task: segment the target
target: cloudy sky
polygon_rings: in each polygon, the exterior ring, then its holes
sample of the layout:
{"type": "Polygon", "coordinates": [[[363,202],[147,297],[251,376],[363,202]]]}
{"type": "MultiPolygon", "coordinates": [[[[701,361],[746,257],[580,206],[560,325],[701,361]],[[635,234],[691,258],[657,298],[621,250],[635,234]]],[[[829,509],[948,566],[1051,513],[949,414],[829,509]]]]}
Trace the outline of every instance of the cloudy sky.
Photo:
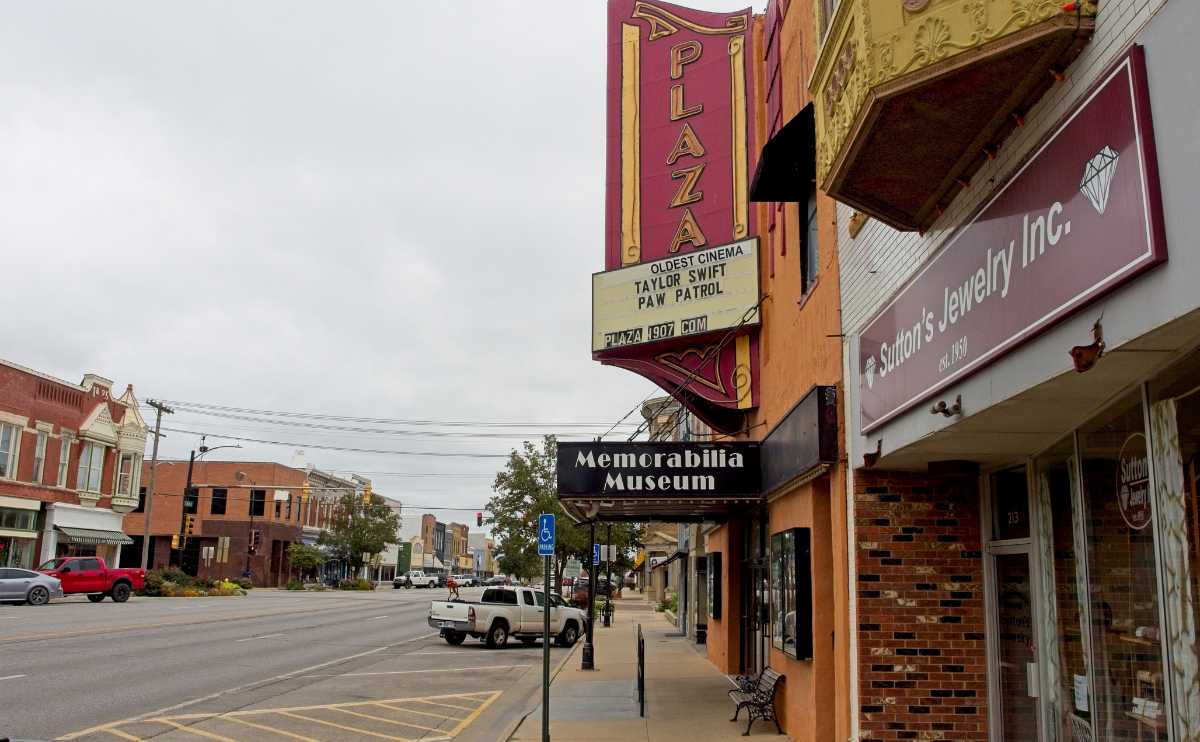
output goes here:
{"type": "MultiPolygon", "coordinates": [[[[557,432],[596,435],[655,389],[648,381],[589,360],[590,273],[602,267],[605,3],[289,2],[118,3],[48,2],[10,4],[0,27],[0,241],[4,246],[0,357],[74,382],[90,371],[134,387],[138,396],[239,408],[393,420],[546,423],[557,432]]],[[[477,508],[487,501],[498,458],[416,456],[317,449],[317,445],[375,450],[500,455],[543,428],[425,425],[236,414],[217,417],[180,409],[166,427],[292,444],[243,444],[229,458],[291,462],[298,448],[319,468],[370,472],[380,492],[418,506],[477,508]]],[[[199,443],[197,434],[170,432],[162,455],[177,458],[199,443]]],[[[732,9],[737,3],[692,2],[697,8],[732,9]]]]}

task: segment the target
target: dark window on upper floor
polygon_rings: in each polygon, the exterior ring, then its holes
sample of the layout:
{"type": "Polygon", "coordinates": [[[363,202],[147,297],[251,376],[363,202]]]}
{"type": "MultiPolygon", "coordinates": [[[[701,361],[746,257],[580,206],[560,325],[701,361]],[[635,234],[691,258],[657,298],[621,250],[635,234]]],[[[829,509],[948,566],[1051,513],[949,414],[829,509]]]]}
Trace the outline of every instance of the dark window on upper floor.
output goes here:
{"type": "Polygon", "coordinates": [[[142,513],[145,509],[146,491],[146,487],[139,487],[139,496],[138,503],[133,512],[142,513]]]}
{"type": "Polygon", "coordinates": [[[226,489],[213,489],[210,502],[210,514],[217,515],[222,515],[226,514],[227,506],[227,500],[228,494],[226,489]]]}
{"type": "Polygon", "coordinates": [[[265,502],[266,490],[251,490],[250,513],[251,517],[260,517],[265,515],[265,502]]]}

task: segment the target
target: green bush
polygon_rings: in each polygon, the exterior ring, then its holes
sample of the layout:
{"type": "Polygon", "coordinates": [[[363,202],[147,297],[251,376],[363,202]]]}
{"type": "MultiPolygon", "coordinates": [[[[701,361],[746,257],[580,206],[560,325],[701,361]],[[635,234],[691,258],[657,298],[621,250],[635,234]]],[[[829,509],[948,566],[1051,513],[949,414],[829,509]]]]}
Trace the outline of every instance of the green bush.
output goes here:
{"type": "Polygon", "coordinates": [[[371,591],[375,589],[374,583],[369,580],[360,578],[358,579],[343,579],[338,584],[338,590],[344,590],[371,591]]]}
{"type": "Polygon", "coordinates": [[[305,590],[304,583],[298,579],[292,578],[285,584],[285,589],[291,591],[301,591],[305,590]]]}
{"type": "Polygon", "coordinates": [[[254,587],[253,582],[249,579],[240,577],[230,580],[236,584],[244,590],[249,590],[254,587]]]}

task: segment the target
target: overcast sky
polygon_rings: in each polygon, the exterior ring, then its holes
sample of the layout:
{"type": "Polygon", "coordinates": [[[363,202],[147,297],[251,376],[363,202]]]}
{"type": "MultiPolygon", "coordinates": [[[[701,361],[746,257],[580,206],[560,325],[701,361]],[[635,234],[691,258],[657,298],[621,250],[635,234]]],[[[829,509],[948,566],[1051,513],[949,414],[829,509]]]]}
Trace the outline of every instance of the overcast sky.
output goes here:
{"type": "MultiPolygon", "coordinates": [[[[250,408],[378,418],[515,422],[613,422],[655,388],[632,373],[601,366],[589,359],[590,274],[603,266],[605,11],[604,2],[304,3],[286,2],[9,3],[0,30],[0,241],[3,245],[0,357],[74,382],[94,371],[147,397],[250,408]]],[[[303,444],[307,460],[323,469],[463,475],[430,477],[373,476],[378,492],[418,505],[476,508],[486,502],[499,459],[388,455],[319,450],[313,444],[372,449],[504,454],[520,440],[318,430],[180,412],[166,420],[168,427],[303,444]]],[[[291,463],[296,447],[245,443],[228,457],[291,463]]],[[[199,437],[172,431],[163,442],[163,456],[186,456],[199,437]]],[[[696,7],[732,10],[738,3],[691,2],[696,7]]],[[[441,511],[444,520],[475,515],[441,511]]]]}

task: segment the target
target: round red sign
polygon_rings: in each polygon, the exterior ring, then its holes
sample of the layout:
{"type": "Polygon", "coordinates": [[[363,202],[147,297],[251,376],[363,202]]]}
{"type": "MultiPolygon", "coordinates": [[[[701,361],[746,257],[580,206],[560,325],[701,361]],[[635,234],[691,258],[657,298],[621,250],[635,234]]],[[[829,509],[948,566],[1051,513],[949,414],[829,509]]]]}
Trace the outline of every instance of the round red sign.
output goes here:
{"type": "Polygon", "coordinates": [[[1143,529],[1150,523],[1151,515],[1149,484],[1149,468],[1146,439],[1142,433],[1134,433],[1125,440],[1118,457],[1117,485],[1117,496],[1122,516],[1129,527],[1135,530],[1143,529]]]}

